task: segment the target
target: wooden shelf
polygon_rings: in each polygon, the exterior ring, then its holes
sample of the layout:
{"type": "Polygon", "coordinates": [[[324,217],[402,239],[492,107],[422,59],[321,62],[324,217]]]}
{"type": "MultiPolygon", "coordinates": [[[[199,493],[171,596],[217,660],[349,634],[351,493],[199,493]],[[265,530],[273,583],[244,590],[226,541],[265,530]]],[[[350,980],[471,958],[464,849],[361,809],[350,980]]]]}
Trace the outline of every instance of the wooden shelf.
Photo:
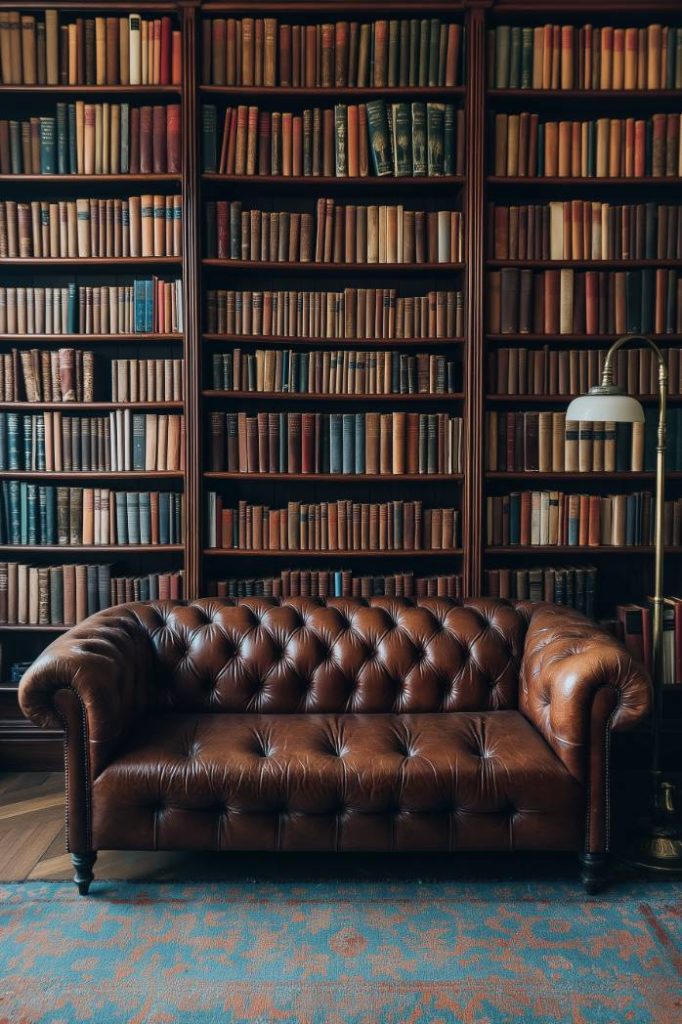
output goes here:
{"type": "Polygon", "coordinates": [[[182,410],[185,406],[183,401],[162,402],[117,402],[105,401],[83,402],[23,402],[0,402],[0,410],[16,410],[39,413],[43,411],[62,411],[66,413],[77,411],[111,411],[121,409],[130,409],[134,411],[153,409],[182,410]]]}
{"type": "MultiPolygon", "coordinates": [[[[542,395],[510,395],[490,393],[486,395],[486,401],[497,403],[520,405],[541,403],[550,404],[567,404],[578,395],[552,395],[548,394],[542,395]]],[[[658,404],[658,395],[649,394],[645,395],[633,395],[637,400],[645,404],[658,404]]],[[[667,400],[669,404],[675,404],[682,401],[682,394],[668,395],[667,400]]]]}
{"type": "Polygon", "coordinates": [[[560,105],[564,102],[583,102],[593,105],[599,102],[624,104],[649,102],[653,104],[669,101],[680,102],[680,89],[625,90],[609,89],[553,89],[491,88],[487,90],[487,97],[493,101],[525,102],[560,105]]]}
{"type": "Polygon", "coordinates": [[[221,97],[237,100],[242,103],[262,99],[283,100],[287,101],[294,100],[320,99],[335,102],[342,100],[359,101],[380,96],[394,102],[401,99],[428,100],[447,100],[464,97],[466,91],[464,86],[409,86],[329,87],[239,86],[217,85],[200,85],[198,91],[208,99],[221,97]]]}
{"type": "MultiPolygon", "coordinates": [[[[613,480],[628,480],[635,481],[645,479],[652,479],[656,476],[654,471],[587,472],[547,471],[489,471],[484,475],[489,479],[506,480],[524,479],[529,480],[540,480],[544,479],[559,480],[597,480],[607,482],[613,480]]],[[[682,479],[682,472],[666,472],[667,481],[682,479]]]]}
{"type": "Polygon", "coordinates": [[[682,259],[626,259],[580,260],[493,260],[486,260],[486,265],[490,268],[545,269],[553,269],[558,270],[570,268],[599,270],[616,269],[663,268],[667,267],[674,268],[682,267],[682,259]]]}
{"type": "Polygon", "coordinates": [[[317,187],[361,190],[370,189],[416,189],[420,190],[445,189],[462,186],[465,180],[463,176],[434,176],[406,177],[386,176],[346,177],[324,176],[244,175],[230,175],[204,172],[201,176],[204,183],[218,183],[239,186],[240,188],[253,187],[260,189],[266,186],[270,188],[306,188],[317,187]]]}
{"type": "Polygon", "coordinates": [[[682,187],[682,178],[675,176],[667,176],[655,177],[650,176],[632,177],[522,177],[516,176],[504,177],[491,175],[486,179],[489,186],[521,186],[531,188],[537,188],[574,187],[595,189],[604,186],[613,188],[632,187],[639,188],[643,187],[656,188],[660,186],[678,188],[682,187]]]}
{"type": "Polygon", "coordinates": [[[98,479],[120,479],[145,478],[158,480],[167,479],[183,479],[185,474],[181,471],[158,471],[142,470],[120,471],[106,471],[94,470],[86,471],[64,470],[57,471],[53,470],[30,471],[20,470],[6,470],[0,472],[0,479],[38,480],[43,479],[62,479],[90,481],[94,485],[98,479]]]}
{"type": "MultiPolygon", "coordinates": [[[[572,334],[563,334],[551,335],[530,333],[526,334],[491,334],[486,334],[486,340],[493,345],[514,346],[525,343],[532,344],[542,344],[547,346],[572,344],[581,345],[597,346],[607,349],[613,341],[620,336],[615,333],[600,335],[572,334]]],[[[674,334],[653,334],[649,335],[658,345],[675,344],[682,344],[682,335],[674,334]]]]}
{"type": "MultiPolygon", "coordinates": [[[[654,552],[654,547],[647,545],[638,546],[632,545],[624,545],[620,546],[608,545],[591,546],[587,545],[530,545],[526,546],[514,545],[506,546],[486,546],[486,553],[495,556],[523,556],[536,555],[573,554],[589,556],[596,555],[640,555],[650,557],[654,552]]],[[[668,555],[675,555],[682,554],[682,548],[666,547],[664,552],[668,555]]]]}
{"type": "Polygon", "coordinates": [[[0,344],[5,343],[25,347],[32,347],[38,344],[54,344],[62,347],[80,343],[87,345],[93,344],[98,345],[105,344],[109,345],[147,343],[155,343],[184,342],[184,334],[178,333],[163,334],[153,333],[126,333],[113,335],[97,334],[77,334],[0,334],[0,344]]]}
{"type": "Polygon", "coordinates": [[[207,471],[202,475],[207,479],[241,480],[252,482],[256,481],[268,483],[280,481],[345,482],[349,483],[360,482],[374,482],[378,483],[407,482],[426,484],[439,483],[457,483],[463,479],[463,474],[347,474],[295,473],[248,473],[217,471],[207,471]]]}
{"type": "MultiPolygon", "coordinates": [[[[63,95],[76,97],[83,94],[104,97],[121,95],[134,97],[141,96],[182,96],[182,85],[89,85],[85,84],[73,85],[10,85],[2,84],[0,88],[0,99],[5,94],[8,98],[17,95],[26,96],[35,95],[40,96],[63,95]]],[[[79,7],[87,9],[87,1],[79,7]]]]}
{"type": "Polygon", "coordinates": [[[98,184],[141,183],[150,184],[165,183],[181,183],[183,175],[171,173],[150,173],[122,174],[97,174],[93,175],[79,174],[0,174],[0,183],[4,184],[19,183],[24,185],[28,184],[43,183],[51,184],[70,183],[92,187],[98,184]]]}
{"type": "Polygon", "coordinates": [[[379,402],[396,403],[443,402],[463,400],[464,396],[461,392],[454,393],[434,394],[419,393],[413,394],[336,394],[281,392],[228,391],[207,389],[202,392],[202,396],[211,400],[235,399],[239,401],[314,402],[333,402],[374,403],[379,402]]]}
{"type": "Polygon", "coordinates": [[[267,272],[308,275],[312,273],[341,275],[351,273],[391,274],[410,273],[435,274],[461,272],[466,266],[462,263],[341,263],[308,261],[304,262],[263,261],[250,261],[231,259],[221,259],[203,258],[202,265],[207,268],[218,268],[234,270],[259,270],[267,272]]]}
{"type": "Polygon", "coordinates": [[[333,558],[409,558],[436,558],[444,556],[462,556],[462,548],[444,549],[390,550],[342,550],[328,551],[306,550],[251,550],[208,548],[202,554],[211,557],[263,558],[275,557],[282,558],[328,559],[333,558]]]}
{"type": "Polygon", "coordinates": [[[171,265],[182,265],[182,257],[170,256],[158,257],[84,257],[62,258],[48,257],[0,258],[0,267],[34,268],[39,267],[47,267],[59,270],[63,267],[74,268],[89,267],[116,270],[132,267],[171,265]]]}
{"type": "Polygon", "coordinates": [[[341,350],[357,350],[363,348],[379,348],[383,349],[400,348],[462,346],[466,340],[462,337],[455,337],[436,339],[411,338],[407,339],[389,339],[367,338],[358,339],[340,338],[303,338],[292,336],[234,335],[227,334],[203,333],[202,338],[203,342],[209,344],[227,344],[254,346],[330,347],[341,350]]]}
{"type": "Polygon", "coordinates": [[[148,545],[40,545],[2,545],[3,551],[15,553],[38,553],[42,552],[66,554],[86,554],[90,555],[98,553],[141,554],[153,554],[182,553],[185,546],[180,544],[168,545],[155,544],[148,545]]]}
{"type": "Polygon", "coordinates": [[[10,624],[0,624],[0,632],[6,632],[10,633],[19,632],[35,632],[58,633],[62,633],[74,628],[75,624],[69,625],[22,624],[12,623],[10,624]]]}

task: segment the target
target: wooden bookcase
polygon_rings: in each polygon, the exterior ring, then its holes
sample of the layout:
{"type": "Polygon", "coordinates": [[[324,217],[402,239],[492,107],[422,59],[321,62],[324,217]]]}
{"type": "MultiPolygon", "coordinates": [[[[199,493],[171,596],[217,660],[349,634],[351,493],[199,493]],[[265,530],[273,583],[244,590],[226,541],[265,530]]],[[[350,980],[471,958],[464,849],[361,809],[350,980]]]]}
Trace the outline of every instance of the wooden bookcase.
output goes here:
{"type": "MultiPolygon", "coordinates": [[[[106,474],[114,487],[151,488],[158,484],[185,492],[184,544],[149,548],[7,547],[1,558],[47,565],[69,561],[114,562],[120,575],[182,568],[186,598],[209,594],[216,579],[269,577],[284,569],[351,569],[355,576],[413,572],[416,576],[461,575],[464,594],[484,593],[484,573],[491,568],[593,564],[598,567],[598,614],[607,615],[619,600],[642,600],[651,585],[651,548],[500,547],[486,544],[486,497],[544,487],[604,494],[652,488],[651,473],[557,474],[486,472],[486,414],[488,410],[564,409],[569,397],[493,395],[488,378],[488,357],[504,346],[605,349],[614,335],[492,334],[487,320],[488,274],[505,266],[590,268],[586,261],[495,261],[488,249],[487,203],[544,203],[554,199],[592,198],[618,202],[677,202],[680,178],[543,178],[497,177],[493,174],[492,119],[496,111],[534,111],[567,119],[588,117],[591,109],[615,116],[682,110],[682,92],[492,89],[487,74],[488,32],[498,25],[584,24],[645,25],[654,22],[682,25],[679,0],[597,0],[424,0],[272,0],[232,2],[186,0],[92,3],[83,0],[0,2],[0,9],[36,13],[48,6],[70,16],[136,12],[149,17],[168,15],[182,34],[182,84],[178,86],[1,86],[0,93],[17,116],[51,112],[58,99],[89,98],[181,103],[182,167],[180,174],[74,175],[0,175],[0,200],[124,196],[153,192],[183,196],[183,258],[61,260],[59,268],[42,259],[4,259],[4,284],[51,279],[114,282],[141,274],[182,275],[185,327],[181,335],[0,336],[0,353],[16,346],[93,348],[96,356],[96,404],[54,406],[66,412],[108,411],[108,365],[110,358],[183,357],[184,399],[165,410],[183,412],[186,430],[185,471],[173,474],[106,474]],[[456,363],[455,393],[353,396],[211,390],[211,354],[265,348],[323,352],[348,346],[348,341],[280,336],[270,338],[208,332],[206,292],[213,288],[337,290],[353,286],[397,288],[399,295],[415,295],[439,288],[464,292],[464,329],[460,337],[353,341],[353,349],[442,354],[456,363]],[[225,106],[242,103],[279,111],[366,101],[381,96],[390,102],[446,101],[464,112],[464,174],[446,177],[352,178],[204,173],[202,158],[202,107],[209,102],[218,109],[218,146],[225,106]],[[307,24],[385,18],[440,18],[464,28],[462,74],[456,86],[332,88],[216,86],[202,82],[204,20],[247,15],[307,24]],[[210,411],[343,413],[368,411],[443,412],[463,417],[462,473],[445,475],[249,474],[210,470],[210,411]],[[204,223],[206,202],[242,200],[245,208],[314,212],[319,197],[360,204],[402,203],[416,210],[460,210],[463,217],[463,262],[400,265],[226,260],[206,257],[204,223]],[[424,500],[425,507],[455,507],[461,514],[460,542],[452,550],[307,552],[210,549],[207,540],[208,493],[222,493],[227,506],[242,500],[279,509],[289,502],[424,500]]],[[[31,658],[64,627],[0,626],[3,686],[0,690],[0,762],[38,768],[60,763],[59,737],[37,732],[19,717],[14,689],[5,683],[10,663],[31,658]]],[[[670,475],[668,497],[682,497],[682,472],[670,475]]],[[[675,269],[682,261],[666,260],[636,264],[675,269]]],[[[599,270],[633,267],[616,260],[598,262],[599,270]]],[[[682,346],[681,336],[665,335],[658,339],[664,346],[682,346]]],[[[46,480],[46,474],[12,473],[0,477],[46,480]]],[[[58,481],[92,479],[92,474],[62,473],[58,481]]],[[[677,567],[680,550],[669,550],[670,566],[677,567]]]]}

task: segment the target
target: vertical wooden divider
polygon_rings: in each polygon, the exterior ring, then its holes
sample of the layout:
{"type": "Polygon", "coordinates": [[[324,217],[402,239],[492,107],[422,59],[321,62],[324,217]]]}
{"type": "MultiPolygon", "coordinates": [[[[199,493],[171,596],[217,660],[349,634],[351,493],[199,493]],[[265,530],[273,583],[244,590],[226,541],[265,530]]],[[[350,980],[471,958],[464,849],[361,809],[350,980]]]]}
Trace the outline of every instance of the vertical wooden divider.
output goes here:
{"type": "Polygon", "coordinates": [[[182,186],[184,222],[183,284],[185,307],[185,420],[186,437],[185,504],[185,598],[192,599],[200,595],[201,577],[202,503],[201,360],[201,305],[200,288],[201,258],[199,226],[200,204],[200,184],[198,170],[198,115],[197,21],[200,0],[179,0],[183,37],[182,133],[183,143],[182,186]]]}
{"type": "Polygon", "coordinates": [[[491,0],[468,0],[466,16],[466,63],[465,144],[466,148],[464,214],[465,228],[465,308],[464,407],[465,427],[463,504],[464,592],[466,596],[479,596],[482,591],[484,459],[485,350],[484,297],[485,195],[486,83],[485,79],[486,33],[486,9],[491,6],[491,0]]]}

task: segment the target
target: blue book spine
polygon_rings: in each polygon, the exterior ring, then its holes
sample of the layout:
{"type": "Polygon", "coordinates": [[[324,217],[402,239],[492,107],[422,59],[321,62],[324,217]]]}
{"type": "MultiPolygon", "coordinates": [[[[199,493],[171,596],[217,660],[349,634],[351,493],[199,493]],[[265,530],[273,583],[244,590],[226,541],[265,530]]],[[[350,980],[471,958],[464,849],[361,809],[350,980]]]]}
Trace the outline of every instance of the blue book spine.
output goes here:
{"type": "Polygon", "coordinates": [[[159,493],[159,542],[164,545],[172,543],[170,527],[171,526],[170,515],[170,493],[159,493]]]}
{"type": "Polygon", "coordinates": [[[9,481],[9,513],[10,543],[18,546],[21,542],[21,489],[22,485],[16,479],[9,481]]]}
{"type": "Polygon", "coordinates": [[[76,120],[76,104],[71,102],[68,106],[68,141],[69,163],[69,173],[73,174],[77,174],[77,143],[76,120]]]}
{"type": "Polygon", "coordinates": [[[0,483],[0,544],[3,545],[9,544],[11,535],[10,528],[9,481],[5,480],[0,483]]]}
{"type": "Polygon", "coordinates": [[[132,435],[133,453],[133,470],[145,470],[146,425],[146,419],[145,414],[133,414],[132,435]]]}
{"type": "Polygon", "coordinates": [[[128,543],[132,545],[138,545],[141,543],[140,538],[140,495],[136,492],[128,492],[126,495],[128,534],[128,543]]]}
{"type": "Polygon", "coordinates": [[[355,473],[365,473],[365,417],[363,413],[355,414],[355,473]]]}
{"type": "Polygon", "coordinates": [[[56,173],[56,129],[55,118],[41,116],[39,120],[40,156],[40,164],[41,174],[52,175],[56,173]]]}
{"type": "Polygon", "coordinates": [[[332,413],[329,418],[330,431],[329,446],[329,472],[332,474],[337,474],[342,472],[343,462],[342,452],[343,446],[342,436],[343,434],[341,414],[332,413]]]}
{"type": "Polygon", "coordinates": [[[46,543],[52,545],[57,544],[56,513],[56,488],[48,485],[45,489],[45,529],[46,543]]]}
{"type": "Polygon", "coordinates": [[[150,334],[153,330],[154,324],[154,280],[148,279],[145,283],[145,331],[150,334]]]}
{"type": "Polygon", "coordinates": [[[77,287],[75,282],[68,283],[67,300],[67,333],[79,333],[79,320],[78,297],[77,287]]]}
{"type": "Polygon", "coordinates": [[[31,483],[27,485],[27,520],[26,525],[27,543],[35,546],[38,542],[39,509],[38,490],[37,484],[31,483]]]}
{"type": "Polygon", "coordinates": [[[32,464],[33,446],[32,442],[33,428],[33,416],[24,416],[22,417],[23,459],[23,469],[28,470],[36,468],[32,464]]]}
{"type": "Polygon", "coordinates": [[[133,285],[134,303],[134,329],[136,333],[145,333],[145,280],[135,280],[133,285]]]}
{"type": "Polygon", "coordinates": [[[20,543],[25,546],[28,542],[29,531],[28,526],[28,514],[29,498],[28,493],[30,485],[22,482],[20,493],[20,518],[21,534],[20,543]]]}
{"type": "Polygon", "coordinates": [[[36,432],[37,464],[36,468],[41,471],[45,470],[46,466],[45,437],[45,424],[44,417],[41,415],[37,417],[36,432]]]}
{"type": "Polygon", "coordinates": [[[7,415],[5,412],[0,412],[0,471],[6,471],[8,467],[8,438],[7,415]]]}
{"type": "Polygon", "coordinates": [[[342,474],[353,474],[355,471],[355,418],[354,414],[342,414],[342,474]]]}
{"type": "Polygon", "coordinates": [[[139,528],[140,544],[147,545],[151,545],[151,513],[150,496],[149,492],[142,492],[139,496],[139,528]]]}
{"type": "Polygon", "coordinates": [[[338,597],[343,596],[342,591],[342,572],[339,570],[335,570],[333,574],[333,596],[338,597]]]}

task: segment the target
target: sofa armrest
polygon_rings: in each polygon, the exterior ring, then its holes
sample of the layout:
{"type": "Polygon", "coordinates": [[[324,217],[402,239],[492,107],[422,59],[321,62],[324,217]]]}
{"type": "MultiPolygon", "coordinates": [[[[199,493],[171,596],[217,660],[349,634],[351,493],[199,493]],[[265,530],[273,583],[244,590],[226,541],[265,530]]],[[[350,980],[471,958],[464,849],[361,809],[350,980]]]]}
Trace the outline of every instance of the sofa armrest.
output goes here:
{"type": "Polygon", "coordinates": [[[583,783],[590,777],[590,763],[596,738],[611,730],[627,730],[646,717],[651,708],[651,682],[643,667],[636,662],[617,639],[575,611],[553,605],[528,605],[529,619],[521,668],[519,700],[520,709],[541,733],[571,774],[583,783]]]}
{"type": "Polygon", "coordinates": [[[47,647],[22,678],[19,688],[19,703],[24,714],[42,728],[65,727],[68,742],[81,742],[83,746],[89,772],[94,776],[107,764],[116,748],[147,708],[155,675],[155,651],[148,632],[129,608],[121,606],[94,614],[61,636],[47,647]]]}

